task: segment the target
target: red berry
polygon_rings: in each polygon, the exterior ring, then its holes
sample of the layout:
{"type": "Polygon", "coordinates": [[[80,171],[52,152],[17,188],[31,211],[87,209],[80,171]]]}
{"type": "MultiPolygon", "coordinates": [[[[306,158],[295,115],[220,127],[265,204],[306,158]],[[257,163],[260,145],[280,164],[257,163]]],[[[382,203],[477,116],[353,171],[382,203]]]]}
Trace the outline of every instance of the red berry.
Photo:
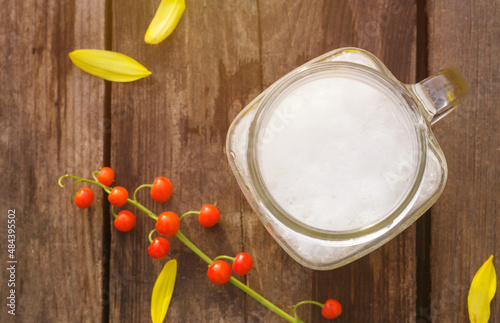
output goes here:
{"type": "Polygon", "coordinates": [[[253,263],[252,257],[248,254],[243,252],[237,254],[234,261],[233,260],[232,268],[235,273],[241,275],[245,275],[249,273],[252,267],[253,263]]]}
{"type": "Polygon", "coordinates": [[[92,203],[94,198],[94,194],[92,190],[88,188],[81,188],[77,193],[75,197],[74,202],[78,207],[84,209],[89,207],[92,203]]]}
{"type": "Polygon", "coordinates": [[[170,212],[164,212],[159,215],[156,225],[156,229],[161,235],[169,237],[175,235],[179,229],[180,223],[179,218],[176,213],[170,212]]]}
{"type": "Polygon", "coordinates": [[[113,183],[115,174],[114,175],[114,171],[109,167],[103,167],[100,171],[97,177],[97,180],[102,184],[106,186],[110,186],[113,183]]]}
{"type": "Polygon", "coordinates": [[[116,229],[122,232],[127,232],[131,230],[134,226],[136,221],[135,217],[131,212],[126,210],[121,210],[114,221],[114,225],[116,229]]]}
{"type": "Polygon", "coordinates": [[[127,201],[128,197],[128,193],[126,189],[122,187],[117,186],[112,189],[108,196],[108,201],[113,205],[116,207],[120,207],[124,205],[127,201]]]}
{"type": "Polygon", "coordinates": [[[226,262],[221,260],[216,260],[218,261],[213,262],[211,266],[209,268],[207,274],[209,278],[213,283],[222,285],[228,282],[231,276],[231,269],[230,265],[226,262]]]}
{"type": "Polygon", "coordinates": [[[322,314],[325,318],[329,319],[333,319],[337,317],[341,314],[342,310],[341,304],[336,300],[332,299],[328,299],[325,303],[322,309],[322,314]]]}
{"type": "Polygon", "coordinates": [[[151,196],[155,201],[160,202],[164,202],[168,200],[172,194],[173,188],[172,184],[168,178],[164,177],[157,177],[154,181],[150,192],[151,196]]]}
{"type": "Polygon", "coordinates": [[[211,227],[217,224],[219,220],[220,216],[220,214],[218,210],[215,206],[210,205],[207,205],[203,206],[200,212],[198,219],[200,224],[206,227],[211,227]]]}
{"type": "Polygon", "coordinates": [[[168,254],[170,246],[170,245],[167,239],[160,237],[156,237],[148,248],[148,252],[150,256],[156,259],[160,259],[164,257],[168,254]]]}

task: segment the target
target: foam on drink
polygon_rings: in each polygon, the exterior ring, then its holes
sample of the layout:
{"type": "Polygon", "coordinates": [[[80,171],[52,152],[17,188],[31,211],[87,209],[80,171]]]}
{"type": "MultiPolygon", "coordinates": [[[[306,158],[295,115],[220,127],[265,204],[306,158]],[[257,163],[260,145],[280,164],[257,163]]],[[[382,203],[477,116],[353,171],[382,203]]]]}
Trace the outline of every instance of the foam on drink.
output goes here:
{"type": "Polygon", "coordinates": [[[336,231],[357,230],[375,224],[384,218],[399,205],[410,189],[417,164],[417,139],[407,113],[393,94],[354,78],[334,76],[320,78],[303,82],[284,92],[265,116],[261,128],[262,133],[258,154],[259,167],[265,186],[276,202],[294,218],[305,224],[319,229],[336,231]]]}

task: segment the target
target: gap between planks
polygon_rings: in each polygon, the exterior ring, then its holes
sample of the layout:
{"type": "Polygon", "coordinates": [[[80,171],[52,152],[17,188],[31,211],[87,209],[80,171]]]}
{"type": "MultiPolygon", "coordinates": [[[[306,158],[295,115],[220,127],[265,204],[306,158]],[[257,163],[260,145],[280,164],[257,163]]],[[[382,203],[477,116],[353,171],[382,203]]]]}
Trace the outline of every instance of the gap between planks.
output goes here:
{"type": "MultiPolygon", "coordinates": [[[[430,255],[431,241],[431,208],[422,216],[416,221],[416,288],[417,292],[416,299],[415,317],[418,322],[431,322],[431,298],[430,298],[432,282],[431,281],[430,255]]],[[[429,34],[428,29],[429,19],[427,9],[427,0],[416,1],[416,9],[417,13],[416,22],[417,22],[416,41],[417,45],[416,50],[416,76],[418,82],[427,77],[429,72],[429,63],[428,42],[429,34]]]]}

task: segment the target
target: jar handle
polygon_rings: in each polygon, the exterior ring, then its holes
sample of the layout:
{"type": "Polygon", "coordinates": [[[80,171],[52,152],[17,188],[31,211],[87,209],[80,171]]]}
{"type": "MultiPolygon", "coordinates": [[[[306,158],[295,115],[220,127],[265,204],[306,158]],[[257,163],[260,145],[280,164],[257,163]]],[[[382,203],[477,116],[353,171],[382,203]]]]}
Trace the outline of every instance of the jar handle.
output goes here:
{"type": "Polygon", "coordinates": [[[422,103],[424,108],[424,114],[428,122],[432,124],[435,123],[452,111],[461,103],[462,103],[468,94],[469,88],[463,76],[458,71],[456,68],[446,68],[414,85],[414,91],[416,95],[422,103]]]}

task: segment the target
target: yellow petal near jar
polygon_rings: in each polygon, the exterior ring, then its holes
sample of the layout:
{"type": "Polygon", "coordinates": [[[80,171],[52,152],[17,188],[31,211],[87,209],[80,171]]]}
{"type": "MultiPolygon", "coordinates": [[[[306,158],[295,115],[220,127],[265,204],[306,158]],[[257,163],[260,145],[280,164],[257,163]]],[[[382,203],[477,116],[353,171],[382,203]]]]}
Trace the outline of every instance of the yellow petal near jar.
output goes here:
{"type": "Polygon", "coordinates": [[[471,284],[468,296],[468,302],[469,318],[471,323],[484,323],[488,322],[490,315],[490,303],[496,292],[497,279],[494,266],[492,262],[493,258],[493,254],[481,267],[477,272],[474,277],[471,284]]]}
{"type": "Polygon", "coordinates": [[[115,52],[95,49],[81,49],[70,52],[69,56],[73,63],[84,71],[88,73],[106,80],[116,82],[131,82],[145,77],[151,74],[146,68],[135,60],[123,54],[115,52]]]}
{"type": "Polygon", "coordinates": [[[158,44],[168,37],[173,32],[182,16],[185,9],[185,0],[162,0],[146,32],[144,39],[147,44],[158,44]]]}

